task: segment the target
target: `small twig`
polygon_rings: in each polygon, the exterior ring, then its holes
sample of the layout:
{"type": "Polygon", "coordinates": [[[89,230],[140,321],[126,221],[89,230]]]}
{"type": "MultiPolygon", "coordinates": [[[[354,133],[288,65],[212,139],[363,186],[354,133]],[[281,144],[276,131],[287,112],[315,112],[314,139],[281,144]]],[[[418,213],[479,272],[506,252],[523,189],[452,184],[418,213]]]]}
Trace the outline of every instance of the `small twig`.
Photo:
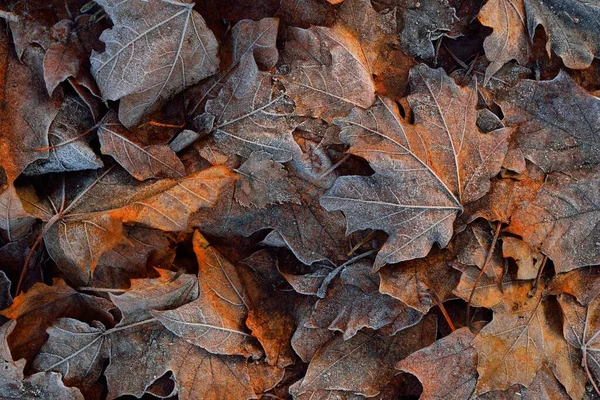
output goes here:
{"type": "Polygon", "coordinates": [[[448,47],[444,45],[444,49],[447,51],[457,64],[463,68],[463,69],[468,70],[469,68],[470,67],[466,64],[455,55],[454,54],[452,51],[450,51],[448,47]]]}
{"type": "Polygon", "coordinates": [[[540,280],[545,266],[547,261],[547,256],[545,255],[544,254],[541,264],[538,269],[538,270],[532,289],[528,292],[527,296],[530,298],[534,297],[537,291],[539,283],[540,280]]]}
{"type": "Polygon", "coordinates": [[[84,137],[95,130],[96,129],[102,124],[103,120],[102,120],[81,134],[74,137],[58,144],[56,145],[45,147],[33,149],[33,151],[39,152],[44,151],[55,149],[74,142],[84,137]]]}
{"type": "Polygon", "coordinates": [[[470,313],[471,309],[471,303],[476,289],[480,280],[484,274],[486,269],[490,262],[501,230],[502,225],[502,221],[498,221],[494,236],[487,255],[483,265],[475,281],[470,295],[467,304],[466,314],[467,320],[467,325],[472,332],[475,332],[471,323],[470,313]]]}
{"type": "Polygon", "coordinates": [[[88,287],[79,287],[75,290],[80,291],[92,291],[97,292],[120,293],[124,293],[128,291],[127,289],[116,289],[108,288],[88,287]]]}
{"type": "Polygon", "coordinates": [[[352,258],[336,268],[327,275],[321,284],[316,294],[318,298],[324,298],[326,294],[329,285],[342,270],[347,266],[352,264],[357,261],[370,255],[375,253],[377,250],[371,250],[366,252],[352,258]]]}
{"type": "Polygon", "coordinates": [[[365,237],[361,240],[360,240],[358,244],[355,245],[347,255],[347,256],[351,256],[364,244],[373,238],[377,233],[377,231],[373,230],[375,231],[372,231],[365,237]]]}
{"type": "Polygon", "coordinates": [[[456,329],[443,303],[437,294],[437,293],[432,290],[428,290],[428,292],[434,299],[445,319],[452,332],[454,332],[456,329]]]}

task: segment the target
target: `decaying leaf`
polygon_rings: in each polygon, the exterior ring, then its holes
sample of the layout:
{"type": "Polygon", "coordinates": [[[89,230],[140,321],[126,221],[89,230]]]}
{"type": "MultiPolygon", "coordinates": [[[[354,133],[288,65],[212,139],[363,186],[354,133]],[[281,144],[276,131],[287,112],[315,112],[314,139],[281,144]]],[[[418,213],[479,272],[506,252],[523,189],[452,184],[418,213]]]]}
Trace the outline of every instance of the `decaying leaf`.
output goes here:
{"type": "Polygon", "coordinates": [[[366,177],[341,177],[321,201],[325,209],[345,211],[349,232],[365,228],[382,229],[391,235],[378,254],[374,268],[378,269],[383,265],[425,256],[435,242],[445,247],[451,239],[453,221],[464,205],[481,197],[490,189],[489,178],[498,172],[506,153],[509,131],[505,129],[488,134],[480,134],[476,126],[475,91],[473,87],[460,88],[441,69],[435,70],[420,64],[411,71],[412,94],[409,98],[417,124],[413,126],[402,121],[396,105],[390,101],[382,99],[370,110],[354,109],[348,117],[337,122],[342,128],[341,138],[351,146],[350,152],[367,160],[376,173],[366,177]]]}
{"type": "Polygon", "coordinates": [[[517,145],[525,157],[547,172],[576,169],[586,164],[594,164],[600,162],[598,119],[600,104],[600,100],[584,91],[565,72],[561,72],[557,77],[549,81],[539,81],[523,80],[508,93],[500,102],[508,125],[518,125],[516,136],[517,145]]]}
{"type": "Polygon", "coordinates": [[[550,257],[554,263],[557,272],[566,272],[573,269],[600,263],[600,253],[598,243],[600,243],[600,212],[598,207],[600,168],[597,167],[573,171],[568,174],[556,173],[549,175],[545,184],[540,188],[535,199],[523,205],[513,218],[513,222],[510,227],[511,231],[522,236],[524,240],[550,257]]]}
{"type": "MultiPolygon", "coordinates": [[[[81,193],[58,214],[54,214],[49,206],[41,207],[42,202],[34,196],[28,200],[26,208],[47,222],[44,234],[44,239],[50,255],[70,278],[84,285],[89,281],[101,257],[120,243],[122,239],[123,224],[136,224],[165,231],[181,231],[187,229],[189,216],[200,208],[212,206],[217,199],[221,189],[233,176],[225,167],[214,167],[185,177],[178,180],[164,179],[145,185],[137,185],[124,179],[122,174],[117,173],[112,175],[103,174],[90,183],[81,193]]],[[[64,201],[62,197],[58,197],[59,204],[64,201]]]]}
{"type": "Polygon", "coordinates": [[[191,400],[291,399],[295,400],[502,399],[592,400],[600,391],[600,145],[599,140],[600,2],[594,0],[209,0],[8,0],[0,3],[0,204],[0,399],[91,399],[151,398],[191,400]]]}
{"type": "Polygon", "coordinates": [[[154,317],[168,329],[176,335],[197,346],[201,347],[214,354],[238,355],[259,357],[261,352],[253,342],[252,336],[243,328],[248,312],[248,300],[241,282],[234,267],[213,248],[209,246],[207,241],[196,230],[193,243],[199,265],[199,292],[198,299],[173,310],[153,312],[154,317]]]}
{"type": "Polygon", "coordinates": [[[423,385],[423,398],[432,399],[443,399],[447,398],[462,399],[470,398],[475,389],[477,381],[477,353],[471,344],[475,336],[468,328],[462,328],[435,342],[430,346],[418,351],[396,364],[397,369],[416,375],[423,385]]]}
{"type": "Polygon", "coordinates": [[[114,328],[94,327],[72,320],[59,320],[58,325],[50,331],[51,335],[45,346],[45,351],[36,361],[37,368],[45,370],[72,371],[69,376],[73,383],[89,381],[105,360],[111,358],[105,373],[108,381],[110,397],[128,394],[141,395],[152,382],[170,370],[175,374],[179,395],[184,399],[195,398],[219,399],[224,398],[253,398],[254,394],[250,386],[246,363],[239,358],[213,355],[175,335],[152,316],[158,311],[185,306],[199,295],[197,282],[190,274],[176,277],[174,273],[162,271],[160,278],[152,280],[136,280],[132,282],[132,290],[122,295],[110,297],[123,313],[123,318],[114,328]],[[139,371],[126,381],[120,378],[125,371],[139,371]],[[149,347],[145,340],[149,334],[153,339],[149,347]],[[70,343],[68,347],[62,346],[66,342],[70,343]]]}
{"type": "Polygon", "coordinates": [[[120,100],[119,119],[128,128],[138,123],[144,115],[154,110],[179,91],[218,71],[218,60],[217,56],[218,44],[213,34],[206,26],[204,19],[193,8],[194,4],[187,1],[154,1],[141,3],[137,0],[120,1],[114,0],[97,0],[114,24],[112,28],[103,32],[100,38],[107,46],[104,52],[91,52],[91,70],[105,100],[120,100]]]}
{"type": "Polygon", "coordinates": [[[2,32],[0,36],[0,85],[3,89],[1,97],[3,108],[0,118],[0,165],[4,170],[8,183],[12,183],[27,166],[34,161],[48,156],[48,151],[36,151],[36,149],[48,147],[48,131],[59,110],[61,103],[61,93],[56,93],[52,98],[48,98],[43,81],[42,63],[43,53],[37,49],[31,48],[27,50],[23,57],[25,63],[21,63],[17,57],[6,33],[2,32]]]}
{"type": "Polygon", "coordinates": [[[146,146],[141,144],[130,131],[120,124],[115,113],[110,113],[97,131],[101,146],[101,151],[105,154],[111,155],[119,164],[138,180],[143,180],[151,178],[180,178],[185,176],[185,170],[183,165],[173,150],[165,145],[152,145],[146,146]]]}
{"type": "Polygon", "coordinates": [[[377,329],[389,325],[395,333],[418,323],[421,318],[422,314],[390,296],[379,292],[379,276],[373,272],[369,262],[359,262],[346,266],[329,289],[325,298],[317,301],[313,313],[304,325],[309,328],[327,328],[331,330],[342,332],[346,341],[358,333],[360,329],[366,328],[377,329]]]}
{"type": "Polygon", "coordinates": [[[305,377],[290,388],[290,392],[295,396],[313,394],[322,391],[344,391],[363,394],[368,397],[376,396],[392,377],[395,363],[414,351],[415,348],[420,348],[433,342],[435,338],[421,325],[436,326],[436,320],[429,318],[414,327],[406,329],[394,336],[389,336],[382,333],[372,332],[359,333],[345,342],[341,336],[337,336],[322,347],[313,357],[310,363],[305,377]]]}
{"type": "Polygon", "coordinates": [[[54,372],[37,373],[25,378],[24,374],[25,360],[23,359],[16,361],[13,360],[6,338],[13,330],[16,324],[14,320],[0,327],[0,368],[3,371],[0,377],[0,392],[4,398],[15,398],[26,399],[35,398],[42,394],[49,398],[58,398],[68,400],[74,400],[85,399],[77,388],[69,388],[65,386],[61,380],[61,375],[54,372]]]}
{"type": "Polygon", "coordinates": [[[495,314],[492,322],[484,327],[473,341],[473,347],[477,350],[479,378],[477,382],[476,395],[495,390],[505,390],[515,383],[528,387],[532,382],[538,371],[545,362],[573,398],[581,398],[583,394],[585,378],[574,347],[566,341],[562,334],[560,314],[556,312],[556,304],[551,301],[544,301],[541,288],[532,296],[528,295],[532,288],[532,284],[526,281],[512,284],[504,288],[503,300],[492,308],[495,314]]]}
{"type": "Polygon", "coordinates": [[[300,151],[291,134],[293,130],[287,120],[286,102],[284,93],[275,93],[272,84],[270,74],[259,71],[254,56],[250,53],[243,57],[236,71],[229,79],[216,98],[208,101],[205,110],[215,116],[213,135],[217,144],[224,152],[248,157],[254,151],[263,151],[271,154],[274,160],[282,162],[288,161],[299,156],[300,151]]]}

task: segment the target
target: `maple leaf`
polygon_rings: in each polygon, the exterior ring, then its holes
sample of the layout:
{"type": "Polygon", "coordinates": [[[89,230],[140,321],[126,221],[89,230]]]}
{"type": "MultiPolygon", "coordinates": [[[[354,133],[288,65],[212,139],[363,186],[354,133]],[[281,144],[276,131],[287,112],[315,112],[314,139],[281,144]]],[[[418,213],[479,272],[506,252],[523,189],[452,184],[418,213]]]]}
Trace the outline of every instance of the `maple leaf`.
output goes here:
{"type": "Polygon", "coordinates": [[[160,270],[160,278],[133,280],[131,290],[119,296],[111,295],[111,299],[123,313],[123,319],[113,328],[107,329],[103,326],[93,327],[75,320],[60,320],[50,332],[51,336],[35,363],[38,369],[63,371],[67,372],[66,378],[78,384],[91,381],[108,357],[110,361],[105,373],[111,398],[124,394],[132,394],[140,396],[153,381],[170,370],[175,374],[179,396],[184,399],[193,398],[219,399],[224,398],[255,398],[250,386],[246,363],[239,358],[213,355],[175,335],[153,316],[156,312],[183,307],[199,295],[197,280],[191,275],[185,274],[177,278],[173,272],[160,270]],[[122,379],[123,372],[134,370],[140,371],[127,380],[122,379]],[[154,338],[151,344],[145,342],[149,334],[154,338]],[[62,344],[69,343],[69,347],[62,344]]]}
{"type": "Polygon", "coordinates": [[[0,36],[0,85],[3,89],[1,98],[3,106],[3,111],[0,117],[0,147],[1,165],[5,172],[8,183],[11,184],[30,163],[38,159],[48,157],[48,151],[34,151],[48,146],[48,131],[59,110],[61,103],[61,93],[57,92],[52,98],[48,98],[43,81],[42,64],[43,54],[41,50],[33,48],[28,49],[23,58],[25,63],[21,63],[16,56],[6,33],[2,32],[0,36]]]}
{"type": "Polygon", "coordinates": [[[93,51],[91,55],[91,71],[100,89],[104,100],[121,100],[119,110],[119,119],[128,128],[140,121],[144,115],[154,110],[178,92],[217,72],[219,66],[217,57],[218,43],[212,32],[208,29],[202,16],[192,9],[194,4],[186,1],[163,1],[155,0],[141,4],[136,0],[119,1],[115,0],[98,0],[97,3],[102,6],[114,24],[112,28],[103,32],[100,38],[106,45],[105,51],[100,53],[93,51]]]}
{"type": "Polygon", "coordinates": [[[523,204],[514,216],[509,230],[522,236],[524,240],[550,257],[553,261],[557,272],[566,272],[573,269],[600,263],[600,253],[597,246],[600,241],[600,211],[598,207],[598,188],[600,176],[600,167],[591,168],[574,171],[567,175],[556,173],[549,175],[533,200],[523,204]]]}
{"type": "Polygon", "coordinates": [[[206,100],[216,96],[222,87],[235,72],[243,58],[247,55],[253,55],[258,66],[268,70],[274,67],[280,57],[276,45],[279,23],[278,18],[264,18],[259,21],[254,21],[246,19],[239,21],[231,30],[231,34],[227,38],[226,42],[221,46],[221,71],[217,74],[188,89],[185,94],[189,99],[187,106],[189,115],[193,115],[206,100]]]}
{"type": "Polygon", "coordinates": [[[201,347],[214,354],[238,355],[259,357],[262,353],[253,342],[251,335],[245,331],[245,321],[248,315],[248,299],[239,277],[233,265],[226,260],[219,252],[210,246],[197,230],[194,234],[193,244],[199,266],[199,292],[198,299],[173,310],[153,312],[153,316],[172,332],[178,336],[195,345],[201,347]]]}
{"type": "Polygon", "coordinates": [[[426,257],[421,259],[408,261],[379,270],[380,280],[379,291],[400,300],[409,306],[423,313],[427,313],[431,307],[438,305],[438,301],[445,301],[454,297],[453,291],[458,282],[458,275],[450,265],[455,256],[451,251],[435,249],[426,257]]]}
{"type": "Polygon", "coordinates": [[[79,293],[69,286],[62,280],[56,279],[51,287],[41,283],[36,283],[28,291],[17,296],[10,307],[0,312],[0,314],[17,322],[16,328],[9,337],[9,343],[12,353],[18,358],[24,358],[31,360],[47,338],[46,329],[59,317],[71,317],[89,321],[94,318],[110,324],[113,320],[113,316],[107,311],[113,307],[110,302],[104,299],[85,294],[79,293]]]}
{"type": "Polygon", "coordinates": [[[68,4],[61,0],[52,0],[34,3],[22,0],[7,1],[12,14],[13,18],[7,19],[12,35],[18,59],[22,59],[23,55],[31,43],[41,46],[45,50],[50,48],[56,41],[53,35],[52,27],[60,21],[71,18],[86,2],[85,0],[76,0],[68,4]]]}
{"type": "Polygon", "coordinates": [[[573,398],[581,398],[584,390],[584,373],[577,361],[577,355],[572,346],[564,340],[560,326],[560,321],[555,320],[557,313],[552,311],[554,304],[550,301],[543,301],[542,294],[543,290],[539,290],[531,297],[532,282],[522,281],[505,286],[502,300],[491,308],[494,312],[493,320],[481,330],[473,342],[478,354],[478,378],[476,394],[481,394],[493,390],[504,390],[517,383],[525,386],[529,386],[544,363],[548,365],[558,380],[562,383],[573,398]]]}
{"type": "Polygon", "coordinates": [[[600,326],[599,309],[600,303],[598,295],[600,286],[600,269],[596,267],[589,267],[558,275],[553,278],[548,287],[547,292],[558,296],[558,301],[563,312],[563,331],[565,339],[573,346],[581,351],[582,365],[586,370],[588,378],[596,390],[598,390],[597,382],[600,378],[600,359],[597,354],[600,347],[600,326]]]}
{"type": "Polygon", "coordinates": [[[357,106],[367,109],[375,100],[375,87],[367,59],[361,51],[361,43],[342,26],[336,26],[332,28],[322,27],[313,27],[309,29],[293,28],[289,32],[291,39],[286,42],[285,58],[292,68],[289,74],[281,77],[289,95],[295,101],[297,114],[321,118],[329,121],[336,117],[344,116],[351,108],[357,106]]]}
{"type": "Polygon", "coordinates": [[[548,37],[546,48],[549,54],[551,49],[561,58],[567,67],[577,69],[584,69],[590,66],[592,60],[600,54],[600,41],[598,20],[600,15],[600,8],[591,2],[548,0],[492,0],[482,8],[479,17],[482,24],[493,28],[493,34],[485,40],[484,45],[486,56],[492,62],[486,72],[486,83],[493,74],[499,70],[502,65],[512,59],[516,59],[522,64],[527,63],[530,52],[530,43],[526,35],[533,39],[537,26],[542,25],[548,37]]]}
{"type": "Polygon", "coordinates": [[[242,261],[250,268],[239,268],[240,275],[248,296],[250,309],[245,323],[261,344],[265,351],[265,361],[270,365],[283,368],[293,365],[296,359],[291,343],[291,339],[296,327],[295,313],[298,313],[298,304],[302,302],[301,296],[289,291],[277,271],[276,266],[277,261],[263,253],[262,255],[254,255],[242,261]]]}
{"type": "Polygon", "coordinates": [[[598,113],[600,109],[600,100],[583,90],[565,72],[561,72],[557,77],[549,81],[541,81],[523,80],[499,100],[508,125],[518,125],[516,136],[517,146],[527,158],[547,172],[576,169],[586,164],[594,164],[600,162],[600,141],[598,113]]]}
{"type": "Polygon", "coordinates": [[[81,393],[77,388],[69,388],[64,385],[59,374],[54,372],[42,373],[37,373],[25,378],[24,373],[26,360],[22,359],[17,361],[13,360],[7,341],[7,337],[15,329],[16,321],[11,321],[0,327],[0,367],[3,373],[0,379],[0,392],[4,398],[15,398],[26,399],[39,397],[40,392],[50,398],[58,398],[68,400],[83,400],[84,398],[81,393]]]}
{"type": "MultiPolygon", "coordinates": [[[[123,224],[136,224],[165,231],[181,231],[187,229],[190,215],[202,207],[211,207],[217,199],[221,188],[234,177],[225,167],[213,167],[176,180],[165,179],[146,184],[136,184],[117,172],[111,175],[108,170],[94,180],[67,205],[56,211],[44,204],[31,192],[24,199],[30,212],[46,222],[43,234],[48,252],[58,265],[71,279],[84,285],[90,280],[99,260],[103,254],[111,250],[122,241],[123,224]]],[[[65,204],[64,192],[57,193],[57,204],[65,204]]]]}
{"type": "Polygon", "coordinates": [[[362,394],[368,397],[376,396],[393,376],[394,364],[416,349],[432,343],[435,338],[430,328],[436,325],[435,319],[427,318],[418,325],[404,330],[394,336],[390,336],[376,332],[360,332],[348,340],[343,340],[342,336],[337,336],[318,350],[311,360],[305,377],[290,387],[290,393],[296,397],[305,394],[315,395],[322,391],[345,391],[362,394]]]}
{"type": "Polygon", "coordinates": [[[100,141],[102,153],[110,155],[125,169],[138,180],[145,180],[151,178],[180,178],[185,176],[185,168],[173,150],[166,145],[153,145],[145,146],[140,144],[134,133],[127,130],[124,126],[119,123],[116,113],[111,112],[104,118],[104,122],[98,127],[98,137],[100,141]]]}
{"type": "Polygon", "coordinates": [[[422,314],[414,309],[386,294],[379,293],[379,276],[373,272],[370,263],[359,261],[345,267],[329,289],[323,299],[318,300],[310,317],[303,325],[309,328],[326,328],[343,333],[344,340],[348,340],[364,328],[378,329],[389,325],[395,333],[416,324],[421,320],[422,314]]]}
{"type": "Polygon", "coordinates": [[[268,204],[265,208],[244,207],[236,200],[238,188],[252,187],[252,182],[258,180],[271,183],[272,176],[267,174],[268,170],[260,169],[251,177],[241,174],[237,183],[226,186],[213,210],[199,212],[194,216],[192,224],[201,228],[202,232],[223,237],[231,235],[241,235],[248,236],[257,231],[268,228],[273,229],[263,242],[275,244],[279,247],[289,247],[300,261],[306,264],[329,259],[333,261],[346,260],[348,244],[344,234],[343,223],[340,214],[326,212],[318,203],[319,196],[323,193],[322,189],[313,187],[307,182],[294,175],[289,176],[295,193],[282,195],[270,192],[265,197],[265,193],[253,191],[251,195],[246,197],[247,202],[258,204],[265,202],[265,198],[287,198],[294,201],[301,197],[301,203],[268,204]]]}
{"type": "Polygon", "coordinates": [[[289,126],[287,118],[289,107],[283,93],[275,93],[273,88],[270,74],[259,71],[254,56],[250,53],[241,59],[236,70],[225,84],[216,98],[207,101],[205,111],[215,116],[213,135],[218,147],[228,154],[238,154],[247,158],[254,151],[263,151],[271,154],[274,160],[282,162],[288,161],[299,156],[301,152],[292,135],[293,127],[289,126]]]}
{"type": "Polygon", "coordinates": [[[380,99],[373,108],[366,110],[355,108],[346,118],[335,121],[343,128],[340,137],[351,146],[349,152],[366,159],[375,171],[375,175],[339,177],[334,186],[320,201],[327,210],[343,210],[346,217],[349,232],[367,228],[382,229],[391,235],[378,254],[374,268],[379,269],[382,265],[426,256],[434,242],[446,247],[452,236],[452,223],[465,204],[481,198],[490,188],[489,178],[498,173],[508,147],[507,141],[510,131],[505,129],[489,134],[480,134],[476,128],[475,87],[460,88],[441,69],[433,70],[421,64],[410,71],[412,92],[408,99],[412,106],[417,125],[413,126],[402,122],[397,106],[388,100],[380,99]]]}
{"type": "Polygon", "coordinates": [[[417,351],[395,365],[397,369],[410,373],[418,377],[423,386],[422,398],[430,399],[443,399],[447,398],[464,399],[470,398],[475,389],[477,381],[477,353],[471,344],[475,336],[467,327],[457,330],[427,347],[417,351]]]}

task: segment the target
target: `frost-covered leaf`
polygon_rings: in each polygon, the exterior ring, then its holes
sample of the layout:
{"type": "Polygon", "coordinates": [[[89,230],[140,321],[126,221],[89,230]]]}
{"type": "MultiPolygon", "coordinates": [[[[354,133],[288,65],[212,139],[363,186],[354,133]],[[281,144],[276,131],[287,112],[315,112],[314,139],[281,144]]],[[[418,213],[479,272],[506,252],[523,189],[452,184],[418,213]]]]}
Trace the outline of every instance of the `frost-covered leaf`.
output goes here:
{"type": "Polygon", "coordinates": [[[412,93],[408,99],[415,115],[416,126],[402,121],[396,105],[390,101],[381,99],[369,110],[355,108],[348,117],[337,121],[342,128],[341,139],[351,145],[350,152],[367,160],[376,173],[370,176],[349,176],[338,178],[335,185],[320,201],[327,210],[341,210],[345,212],[349,232],[368,228],[384,230],[391,236],[379,252],[375,264],[377,270],[383,265],[426,256],[434,242],[446,247],[452,236],[454,218],[463,210],[463,205],[485,196],[490,187],[489,179],[498,172],[508,147],[509,130],[505,129],[482,135],[476,127],[476,96],[474,87],[460,87],[440,69],[433,70],[423,64],[411,70],[412,93]]]}
{"type": "Polygon", "coordinates": [[[138,0],[98,0],[97,3],[102,6],[114,24],[112,28],[103,32],[100,38],[106,45],[105,51],[100,53],[93,51],[91,57],[91,70],[105,100],[121,100],[119,111],[119,119],[127,128],[137,124],[145,114],[155,110],[171,97],[182,90],[217,72],[219,64],[217,56],[218,44],[212,32],[208,29],[202,16],[193,10],[193,3],[187,1],[161,0],[142,1],[138,0]]]}
{"type": "Polygon", "coordinates": [[[550,257],[554,263],[557,272],[565,272],[578,268],[600,264],[600,193],[598,189],[600,182],[600,167],[572,171],[568,175],[557,173],[549,175],[545,183],[538,192],[534,200],[524,203],[514,216],[510,228],[511,232],[521,235],[524,240],[550,257]]]}
{"type": "Polygon", "coordinates": [[[127,130],[124,126],[120,124],[115,113],[111,112],[102,124],[98,129],[98,135],[101,146],[101,151],[105,154],[111,155],[119,164],[138,180],[145,180],[151,178],[182,178],[185,174],[185,170],[183,165],[173,150],[168,145],[143,145],[136,139],[134,134],[127,130]]]}

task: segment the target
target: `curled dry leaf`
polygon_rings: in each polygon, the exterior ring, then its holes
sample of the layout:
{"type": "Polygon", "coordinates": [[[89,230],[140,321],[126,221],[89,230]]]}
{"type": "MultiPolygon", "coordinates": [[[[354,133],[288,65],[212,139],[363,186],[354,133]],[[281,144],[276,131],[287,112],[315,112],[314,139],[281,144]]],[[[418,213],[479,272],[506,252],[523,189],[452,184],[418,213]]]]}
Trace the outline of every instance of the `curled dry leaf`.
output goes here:
{"type": "Polygon", "coordinates": [[[100,53],[93,51],[91,57],[91,71],[105,100],[121,100],[119,111],[119,119],[127,128],[137,124],[145,114],[155,110],[175,94],[218,71],[219,64],[217,56],[218,44],[212,32],[208,29],[202,16],[193,10],[193,3],[186,1],[154,1],[141,3],[137,0],[120,1],[116,0],[98,0],[97,3],[102,7],[114,24],[112,28],[104,31],[100,38],[106,45],[105,51],[100,53]]]}
{"type": "Polygon", "coordinates": [[[432,42],[438,40],[444,36],[452,37],[451,31],[459,20],[456,14],[456,10],[450,6],[448,0],[434,1],[436,0],[397,0],[393,2],[399,6],[398,14],[399,38],[400,42],[403,47],[410,55],[430,60],[434,58],[435,54],[434,46],[432,42]]]}
{"type": "Polygon", "coordinates": [[[24,64],[16,56],[6,32],[2,31],[0,35],[0,85],[3,89],[0,96],[3,106],[3,111],[0,116],[0,165],[4,170],[8,183],[11,184],[28,165],[34,161],[48,156],[48,151],[36,151],[36,149],[48,146],[48,131],[59,110],[62,94],[57,91],[52,98],[48,98],[43,81],[42,63],[43,53],[39,48],[29,48],[23,57],[24,64]]]}
{"type": "MultiPolygon", "coordinates": [[[[269,234],[265,240],[274,239],[277,247],[289,247],[300,261],[307,264],[328,259],[335,262],[347,259],[347,249],[351,248],[345,235],[341,214],[327,212],[317,203],[324,190],[312,186],[296,176],[289,176],[295,192],[284,197],[302,200],[300,204],[289,203],[268,205],[262,209],[242,207],[236,200],[237,188],[249,187],[252,181],[242,174],[239,178],[240,183],[228,185],[224,188],[216,205],[212,210],[205,210],[194,215],[192,223],[204,232],[223,237],[234,234],[248,236],[262,229],[273,229],[275,233],[269,234]]],[[[265,193],[253,192],[249,200],[256,204],[264,200],[265,193]]],[[[258,179],[269,182],[272,178],[262,170],[255,174],[253,180],[258,179]]],[[[268,199],[274,196],[283,197],[269,192],[268,199]]]]}
{"type": "Polygon", "coordinates": [[[346,266],[328,290],[325,298],[318,300],[310,317],[303,325],[309,328],[326,328],[343,333],[344,340],[348,340],[359,332],[362,328],[378,329],[389,325],[394,333],[400,331],[416,324],[421,320],[423,314],[398,300],[386,294],[379,293],[379,275],[373,272],[370,262],[359,261],[350,265],[346,266]]]}
{"type": "Polygon", "coordinates": [[[47,158],[35,160],[25,169],[24,174],[29,175],[42,175],[48,173],[55,173],[96,169],[102,168],[104,165],[102,161],[89,145],[90,137],[77,138],[82,134],[89,131],[94,125],[94,119],[88,107],[79,97],[72,95],[66,95],[55,118],[49,127],[47,143],[52,147],[47,152],[47,158]]]}
{"type": "Polygon", "coordinates": [[[330,191],[321,199],[321,203],[327,210],[344,210],[350,232],[360,229],[372,228],[386,231],[390,236],[378,254],[374,268],[378,269],[383,265],[426,256],[434,242],[446,247],[452,236],[453,221],[466,204],[482,197],[490,188],[489,179],[498,172],[508,147],[509,130],[504,129],[488,134],[480,134],[476,126],[475,87],[460,88],[441,69],[433,70],[423,64],[411,70],[412,93],[408,99],[415,115],[416,126],[410,125],[402,121],[396,105],[388,100],[381,99],[370,110],[354,109],[347,118],[336,121],[342,128],[341,139],[351,146],[350,153],[365,158],[375,171],[375,175],[340,177],[330,191]]]}

